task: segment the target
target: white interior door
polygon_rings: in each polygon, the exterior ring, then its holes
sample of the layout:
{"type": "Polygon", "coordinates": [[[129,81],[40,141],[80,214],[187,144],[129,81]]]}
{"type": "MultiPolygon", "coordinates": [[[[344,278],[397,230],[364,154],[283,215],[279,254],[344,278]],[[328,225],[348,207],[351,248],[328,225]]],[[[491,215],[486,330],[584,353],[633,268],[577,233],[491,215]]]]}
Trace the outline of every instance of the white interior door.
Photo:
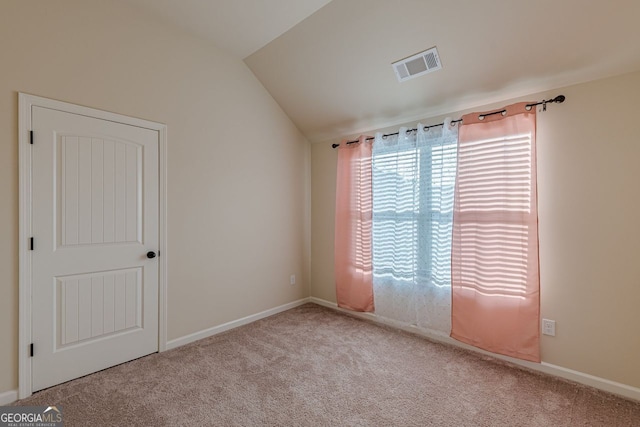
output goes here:
{"type": "Polygon", "coordinates": [[[158,259],[148,257],[148,252],[158,252],[159,216],[158,131],[46,108],[34,106],[32,110],[32,128],[35,136],[32,151],[32,232],[34,237],[32,256],[32,337],[34,345],[32,364],[32,390],[35,391],[158,351],[158,259]]]}

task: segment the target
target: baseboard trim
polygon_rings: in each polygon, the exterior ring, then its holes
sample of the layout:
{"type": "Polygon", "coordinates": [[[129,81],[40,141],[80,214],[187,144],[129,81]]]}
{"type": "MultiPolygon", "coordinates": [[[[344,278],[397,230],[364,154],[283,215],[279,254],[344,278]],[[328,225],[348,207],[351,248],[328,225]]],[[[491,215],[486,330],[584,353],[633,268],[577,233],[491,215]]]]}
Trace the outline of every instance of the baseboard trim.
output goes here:
{"type": "Polygon", "coordinates": [[[640,388],[635,387],[613,381],[578,371],[573,370],[544,362],[541,362],[539,369],[540,371],[589,386],[635,400],[640,401],[640,388]]]}
{"type": "MultiPolygon", "coordinates": [[[[184,336],[167,342],[165,350],[168,350],[182,346],[186,344],[224,332],[256,321],[302,305],[311,301],[308,297],[289,303],[245,317],[210,328],[184,336]]],[[[12,390],[0,393],[0,406],[8,405],[18,400],[18,390],[12,390]]]]}
{"type": "Polygon", "coordinates": [[[289,303],[267,310],[229,322],[210,328],[203,330],[175,339],[168,341],[166,345],[166,350],[168,350],[182,346],[198,340],[202,339],[230,330],[256,321],[279,313],[299,306],[311,301],[309,298],[304,298],[299,300],[289,303]]]}
{"type": "Polygon", "coordinates": [[[469,350],[486,355],[537,371],[586,385],[630,399],[640,401],[640,388],[631,386],[588,374],[544,362],[536,363],[521,360],[485,351],[458,341],[441,332],[422,329],[408,324],[379,316],[373,313],[363,313],[342,309],[335,303],[311,296],[309,302],[339,311],[353,316],[389,326],[416,334],[440,342],[469,350]]]}
{"type": "Polygon", "coordinates": [[[4,406],[9,405],[17,401],[18,399],[18,390],[12,390],[0,393],[0,406],[4,406]]]}

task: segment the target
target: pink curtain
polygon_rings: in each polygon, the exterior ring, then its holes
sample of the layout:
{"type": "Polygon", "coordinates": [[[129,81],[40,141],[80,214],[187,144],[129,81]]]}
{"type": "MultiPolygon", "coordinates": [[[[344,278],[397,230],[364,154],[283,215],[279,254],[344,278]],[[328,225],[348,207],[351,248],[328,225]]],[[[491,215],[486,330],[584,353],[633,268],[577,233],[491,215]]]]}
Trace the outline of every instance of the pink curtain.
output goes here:
{"type": "Polygon", "coordinates": [[[335,237],[335,269],[337,302],[339,307],[356,311],[369,312],[374,311],[372,276],[372,182],[371,162],[372,154],[371,142],[365,142],[366,137],[361,136],[358,143],[350,144],[343,140],[338,149],[338,164],[336,194],[335,237]]]}
{"type": "Polygon", "coordinates": [[[535,107],[527,111],[525,102],[506,107],[504,114],[485,115],[482,121],[477,113],[464,116],[459,132],[458,165],[455,193],[452,253],[452,338],[489,351],[539,363],[539,276],[535,132],[536,128],[535,107]]]}

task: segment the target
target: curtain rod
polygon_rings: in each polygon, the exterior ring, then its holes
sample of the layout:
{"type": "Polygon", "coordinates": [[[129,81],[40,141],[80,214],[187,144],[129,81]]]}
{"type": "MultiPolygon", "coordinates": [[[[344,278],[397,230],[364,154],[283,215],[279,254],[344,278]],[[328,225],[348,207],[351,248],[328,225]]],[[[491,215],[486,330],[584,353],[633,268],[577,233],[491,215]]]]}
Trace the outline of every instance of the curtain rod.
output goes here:
{"type": "MultiPolygon", "coordinates": [[[[559,95],[554,98],[547,100],[543,100],[539,102],[525,105],[527,106],[524,107],[528,110],[538,105],[543,105],[543,111],[546,111],[546,104],[551,103],[563,103],[566,99],[564,95],[559,95]]],[[[479,119],[481,120],[485,117],[497,114],[505,114],[507,110],[503,109],[492,113],[482,114],[479,115],[479,119]]],[[[434,127],[443,126],[445,123],[433,124],[435,125],[424,126],[423,130],[427,130],[434,127]]],[[[390,136],[398,135],[399,131],[394,133],[386,134],[383,135],[383,138],[390,136]]],[[[347,145],[356,143],[360,140],[355,140],[346,142],[347,145]]],[[[455,123],[462,122],[462,119],[458,119],[456,120],[452,120],[451,123],[455,123]]],[[[411,129],[407,130],[407,134],[417,131],[417,129],[411,129]]],[[[333,143],[331,148],[337,148],[341,144],[333,143]]],[[[374,137],[368,137],[364,141],[374,140],[374,137]]]]}

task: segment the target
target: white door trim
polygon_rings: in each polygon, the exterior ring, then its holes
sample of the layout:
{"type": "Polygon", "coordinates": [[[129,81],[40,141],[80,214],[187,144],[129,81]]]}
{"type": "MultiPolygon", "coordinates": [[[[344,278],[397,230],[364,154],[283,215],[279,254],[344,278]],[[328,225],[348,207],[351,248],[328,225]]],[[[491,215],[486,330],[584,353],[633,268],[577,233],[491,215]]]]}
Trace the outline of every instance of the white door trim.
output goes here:
{"type": "Polygon", "coordinates": [[[30,135],[32,127],[32,107],[37,106],[154,130],[159,133],[159,249],[159,300],[158,351],[166,351],[167,335],[167,189],[167,127],[163,124],[63,102],[27,94],[19,93],[19,355],[19,398],[24,399],[32,394],[32,387],[30,347],[32,336],[32,308],[31,303],[32,283],[31,270],[32,266],[29,240],[32,235],[32,212],[31,208],[32,192],[32,165],[30,135]]]}

